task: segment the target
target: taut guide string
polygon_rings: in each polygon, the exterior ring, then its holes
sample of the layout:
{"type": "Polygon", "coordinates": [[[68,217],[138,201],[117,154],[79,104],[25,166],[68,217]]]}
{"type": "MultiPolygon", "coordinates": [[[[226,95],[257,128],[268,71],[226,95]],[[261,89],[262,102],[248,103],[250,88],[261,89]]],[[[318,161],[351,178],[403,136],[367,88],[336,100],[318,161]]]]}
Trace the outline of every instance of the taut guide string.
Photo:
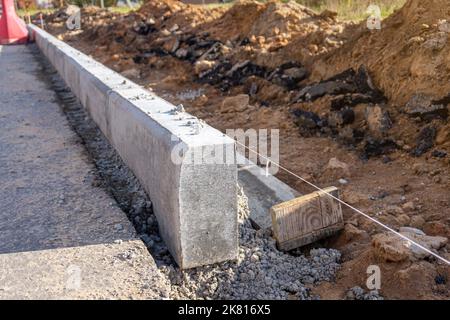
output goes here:
{"type": "Polygon", "coordinates": [[[377,224],[401,238],[407,241],[409,246],[412,244],[430,254],[450,266],[450,261],[444,258],[432,251],[411,239],[400,233],[396,231],[390,227],[377,220],[365,213],[342,200],[334,196],[323,189],[308,181],[300,176],[296,174],[265,156],[250,148],[236,140],[235,141],[236,143],[242,146],[248,150],[256,154],[267,161],[265,173],[267,177],[268,167],[269,163],[275,165],[280,169],[288,173],[306,183],[316,189],[326,194],[340,203],[344,205],[377,224]]]}

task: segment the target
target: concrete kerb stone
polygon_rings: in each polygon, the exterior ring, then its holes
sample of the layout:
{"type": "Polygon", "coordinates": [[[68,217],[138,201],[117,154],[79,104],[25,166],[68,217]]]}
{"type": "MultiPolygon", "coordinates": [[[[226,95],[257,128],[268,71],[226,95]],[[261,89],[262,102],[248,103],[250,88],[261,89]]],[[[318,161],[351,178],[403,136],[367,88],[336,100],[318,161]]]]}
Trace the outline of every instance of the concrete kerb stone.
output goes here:
{"type": "Polygon", "coordinates": [[[80,82],[80,76],[82,72],[80,67],[75,63],[69,60],[73,60],[70,57],[64,64],[64,78],[68,85],[72,90],[73,93],[78,97],[80,97],[81,93],[80,88],[81,87],[80,82]]]}
{"type": "Polygon", "coordinates": [[[230,163],[214,163],[212,154],[203,151],[213,149],[234,150],[234,141],[208,125],[202,124],[201,132],[193,132],[190,122],[198,120],[185,112],[181,115],[173,112],[174,106],[95,61],[35,26],[30,25],[38,46],[47,57],[74,92],[102,131],[143,185],[152,200],[153,208],[159,223],[161,234],[177,263],[184,269],[238,258],[237,205],[237,166],[234,160],[230,163]],[[173,161],[173,148],[181,148],[180,161],[173,161]],[[202,164],[192,163],[191,159],[198,156],[202,154],[202,164]]]}
{"type": "Polygon", "coordinates": [[[107,115],[108,107],[109,93],[113,88],[83,68],[80,73],[80,82],[79,93],[80,91],[79,99],[92,118],[97,124],[101,130],[108,139],[110,138],[110,134],[107,115]]]}
{"type": "Polygon", "coordinates": [[[66,58],[66,55],[61,49],[57,44],[53,45],[53,63],[55,68],[58,72],[60,75],[64,76],[64,66],[66,58]]]}

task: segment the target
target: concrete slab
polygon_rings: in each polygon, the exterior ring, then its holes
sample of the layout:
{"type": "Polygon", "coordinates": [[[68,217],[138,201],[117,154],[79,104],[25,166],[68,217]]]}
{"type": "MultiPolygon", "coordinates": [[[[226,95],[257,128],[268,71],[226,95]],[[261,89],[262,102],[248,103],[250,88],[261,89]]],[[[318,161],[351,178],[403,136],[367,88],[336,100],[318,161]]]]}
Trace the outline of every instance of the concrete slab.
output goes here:
{"type": "Polygon", "coordinates": [[[165,279],[159,272],[153,260],[140,240],[132,240],[117,244],[102,244],[64,248],[56,248],[48,250],[30,251],[0,254],[0,299],[42,299],[46,300],[73,299],[160,299],[168,296],[169,292],[165,279]]]}
{"type": "Polygon", "coordinates": [[[272,175],[266,176],[264,169],[258,166],[242,156],[238,154],[238,163],[242,163],[238,169],[238,184],[243,187],[245,193],[248,198],[250,213],[250,218],[254,226],[259,229],[272,229],[272,221],[270,213],[271,207],[275,205],[295,198],[301,195],[299,193],[272,175]]]}
{"type": "Polygon", "coordinates": [[[40,77],[40,68],[28,46],[0,46],[0,275],[0,299],[13,298],[152,298],[163,297],[165,289],[159,272],[153,260],[128,219],[108,193],[102,189],[92,186],[91,182],[95,179],[95,170],[77,136],[70,128],[56,101],[55,93],[48,89],[40,77]],[[80,274],[80,287],[76,279],[80,274]]]}
{"type": "Polygon", "coordinates": [[[176,107],[156,96],[38,28],[34,26],[30,26],[38,45],[68,84],[124,161],[140,181],[154,204],[153,208],[158,220],[162,235],[172,254],[181,268],[188,268],[237,258],[238,252],[237,208],[237,167],[235,162],[215,162],[209,151],[216,148],[230,150],[234,150],[234,141],[215,129],[205,124],[200,124],[197,119],[186,113],[179,114],[173,111],[176,107]],[[202,126],[198,131],[195,126],[202,126]]]}

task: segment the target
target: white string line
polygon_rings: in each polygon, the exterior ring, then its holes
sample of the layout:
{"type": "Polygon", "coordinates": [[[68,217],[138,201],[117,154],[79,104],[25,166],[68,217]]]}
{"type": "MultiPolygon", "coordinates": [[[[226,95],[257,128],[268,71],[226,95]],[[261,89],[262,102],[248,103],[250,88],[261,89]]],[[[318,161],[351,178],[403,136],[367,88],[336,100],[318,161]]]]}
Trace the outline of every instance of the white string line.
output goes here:
{"type": "Polygon", "coordinates": [[[275,165],[281,169],[301,180],[316,189],[320,191],[325,193],[337,201],[346,206],[375,223],[390,231],[408,242],[408,244],[413,244],[442,261],[448,265],[450,265],[450,261],[444,258],[425,247],[395,230],[379,221],[373,218],[367,214],[349,204],[338,198],[329,193],[323,189],[306,180],[298,175],[280,165],[280,164],[273,161],[269,158],[262,155],[256,151],[250,148],[236,140],[234,141],[238,144],[241,145],[250,151],[254,153],[275,165]]]}

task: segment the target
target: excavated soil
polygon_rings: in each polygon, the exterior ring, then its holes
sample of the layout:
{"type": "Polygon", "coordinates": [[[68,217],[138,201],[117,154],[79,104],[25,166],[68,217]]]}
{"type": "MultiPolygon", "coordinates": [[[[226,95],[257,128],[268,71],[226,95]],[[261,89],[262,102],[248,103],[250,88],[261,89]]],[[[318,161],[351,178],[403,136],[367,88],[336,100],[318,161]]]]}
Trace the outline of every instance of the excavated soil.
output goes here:
{"type": "MultiPolygon", "coordinates": [[[[450,237],[450,159],[450,127],[448,120],[450,97],[450,3],[446,0],[409,0],[403,8],[384,20],[380,30],[368,30],[365,21],[359,24],[341,22],[332,11],[317,13],[293,2],[238,2],[230,8],[207,9],[170,0],[147,1],[139,11],[128,14],[118,14],[92,7],[82,9],[82,30],[68,31],[63,24],[67,16],[63,11],[46,17],[46,27],[50,32],[99,61],[175,104],[183,104],[186,110],[221,130],[240,128],[280,128],[280,164],[321,187],[336,185],[342,189],[342,199],[395,229],[406,226],[419,229],[429,236],[450,237]]],[[[351,298],[347,291],[354,286],[366,287],[368,265],[379,265],[382,273],[381,293],[385,298],[448,299],[450,270],[433,258],[406,258],[395,261],[387,249],[381,253],[372,244],[373,236],[382,232],[381,228],[350,210],[344,209],[346,225],[344,232],[317,245],[340,249],[343,254],[343,264],[335,283],[324,284],[311,289],[323,297],[336,299],[351,298]]],[[[276,176],[304,194],[313,190],[293,176],[281,171],[276,176]]],[[[448,244],[436,248],[442,256],[450,257],[448,244]]]]}

